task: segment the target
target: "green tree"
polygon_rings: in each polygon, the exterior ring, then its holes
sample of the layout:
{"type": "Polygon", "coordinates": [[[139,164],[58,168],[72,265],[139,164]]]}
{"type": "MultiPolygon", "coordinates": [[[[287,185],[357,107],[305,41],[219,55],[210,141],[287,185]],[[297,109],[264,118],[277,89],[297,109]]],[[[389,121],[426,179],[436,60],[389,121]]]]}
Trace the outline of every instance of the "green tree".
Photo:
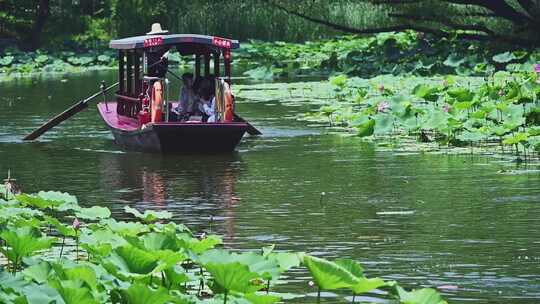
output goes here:
{"type": "Polygon", "coordinates": [[[527,45],[540,45],[540,34],[537,29],[540,28],[540,0],[408,0],[404,1],[388,0],[340,0],[331,2],[322,0],[298,1],[268,0],[261,0],[271,7],[281,10],[287,13],[315,23],[324,25],[339,31],[360,34],[365,34],[392,31],[400,31],[410,29],[432,34],[443,37],[455,37],[467,39],[488,40],[495,40],[514,44],[527,45]]]}

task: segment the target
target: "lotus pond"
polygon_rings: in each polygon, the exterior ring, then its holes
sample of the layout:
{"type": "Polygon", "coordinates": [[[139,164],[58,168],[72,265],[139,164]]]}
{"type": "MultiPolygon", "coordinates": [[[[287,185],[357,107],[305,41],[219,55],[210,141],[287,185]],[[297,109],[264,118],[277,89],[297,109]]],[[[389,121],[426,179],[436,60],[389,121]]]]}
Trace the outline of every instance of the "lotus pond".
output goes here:
{"type": "MultiPolygon", "coordinates": [[[[360,113],[379,122],[380,115],[399,113],[399,105],[409,101],[413,110],[429,108],[468,121],[467,109],[456,111],[456,104],[467,100],[452,100],[453,111],[443,112],[451,88],[464,88],[475,92],[485,84],[482,78],[377,78],[366,80],[352,78],[267,84],[245,82],[235,88],[239,97],[238,111],[264,132],[261,138],[245,138],[235,154],[215,156],[161,156],[121,152],[113,145],[112,138],[92,108],[57,128],[36,143],[23,143],[19,139],[39,123],[95,89],[101,78],[111,83],[115,76],[112,72],[94,72],[57,79],[27,78],[3,84],[0,136],[0,171],[10,170],[26,194],[53,189],[78,195],[78,207],[60,202],[49,208],[38,202],[74,201],[72,197],[46,192],[10,203],[15,206],[24,205],[32,215],[24,220],[8,217],[17,237],[43,240],[27,256],[4,268],[4,277],[18,265],[12,289],[44,284],[42,296],[66,298],[73,288],[84,287],[80,297],[92,296],[99,301],[113,293],[119,302],[144,295],[188,301],[181,294],[216,293],[215,301],[222,304],[228,287],[228,301],[274,301],[277,294],[287,303],[315,303],[322,283],[321,303],[352,302],[353,289],[364,277],[391,282],[395,281],[407,291],[434,287],[449,303],[484,302],[529,303],[540,299],[539,255],[540,177],[532,145],[527,146],[531,161],[519,163],[512,152],[498,153],[500,142],[493,142],[494,151],[475,143],[472,148],[468,142],[455,154],[443,140],[417,144],[418,134],[406,132],[399,121],[385,132],[361,139],[353,113],[360,113]],[[326,286],[306,257],[348,276],[343,281],[326,286]],[[230,267],[245,269],[249,287],[229,286],[223,279],[230,267]],[[149,245],[155,252],[145,256],[148,268],[133,270],[128,256],[149,245]],[[104,227],[114,246],[100,246],[95,237],[83,239],[104,227]],[[340,267],[318,260],[352,259],[364,267],[361,276],[357,264],[341,262],[340,267]],[[135,240],[126,225],[148,230],[135,240]],[[421,92],[428,90],[438,97],[435,101],[426,100],[421,92]],[[82,223],[78,231],[72,230],[74,215],[82,223]],[[390,104],[381,112],[376,111],[383,100],[390,104]],[[189,281],[177,284],[169,291],[170,283],[177,279],[189,281]],[[270,297],[264,297],[270,274],[270,297]],[[63,262],[58,263],[64,237],[63,262]],[[111,215],[99,208],[85,209],[94,206],[107,207],[111,215]],[[164,241],[174,230],[174,242],[164,241]],[[88,263],[104,259],[100,267],[88,263]],[[206,282],[201,286],[200,265],[206,282]],[[73,280],[84,272],[87,279],[73,280]],[[152,217],[167,217],[156,223],[152,217]],[[126,221],[142,224],[121,224],[126,221]]],[[[383,302],[394,297],[397,286],[392,284],[357,296],[356,302],[383,302]]],[[[446,115],[438,131],[424,133],[435,140],[452,119],[446,115]]],[[[502,125],[519,115],[498,113],[502,125]]],[[[522,117],[530,109],[519,103],[522,117]]],[[[465,131],[456,128],[454,135],[459,139],[465,131]]],[[[526,145],[517,145],[523,155],[526,145]]],[[[513,145],[502,145],[507,152],[513,145]]]]}

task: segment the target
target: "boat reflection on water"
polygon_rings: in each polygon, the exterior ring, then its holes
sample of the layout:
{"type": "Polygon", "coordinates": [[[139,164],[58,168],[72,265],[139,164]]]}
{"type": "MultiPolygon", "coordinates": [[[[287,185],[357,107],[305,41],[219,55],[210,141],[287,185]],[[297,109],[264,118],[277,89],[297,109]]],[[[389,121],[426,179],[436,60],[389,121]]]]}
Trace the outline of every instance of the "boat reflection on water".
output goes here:
{"type": "Polygon", "coordinates": [[[105,154],[100,158],[101,186],[110,194],[111,208],[115,217],[120,219],[129,217],[123,210],[124,206],[129,205],[141,211],[148,210],[166,210],[173,213],[175,222],[185,224],[196,231],[210,231],[225,234],[226,239],[232,240],[234,236],[234,226],[235,214],[234,210],[241,200],[235,190],[237,180],[243,169],[243,164],[238,154],[193,156],[177,155],[129,154],[105,154]]]}

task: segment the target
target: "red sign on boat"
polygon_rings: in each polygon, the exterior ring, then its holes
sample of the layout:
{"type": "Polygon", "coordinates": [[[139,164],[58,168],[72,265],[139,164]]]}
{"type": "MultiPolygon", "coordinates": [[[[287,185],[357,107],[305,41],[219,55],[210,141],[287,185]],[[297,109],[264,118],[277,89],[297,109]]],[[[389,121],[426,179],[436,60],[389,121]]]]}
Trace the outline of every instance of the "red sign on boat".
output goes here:
{"type": "Polygon", "coordinates": [[[223,38],[217,37],[213,37],[213,44],[220,47],[230,49],[232,44],[230,40],[223,38]]]}
{"type": "Polygon", "coordinates": [[[149,47],[158,46],[163,44],[163,37],[152,37],[154,38],[149,38],[144,40],[144,47],[149,47]]]}

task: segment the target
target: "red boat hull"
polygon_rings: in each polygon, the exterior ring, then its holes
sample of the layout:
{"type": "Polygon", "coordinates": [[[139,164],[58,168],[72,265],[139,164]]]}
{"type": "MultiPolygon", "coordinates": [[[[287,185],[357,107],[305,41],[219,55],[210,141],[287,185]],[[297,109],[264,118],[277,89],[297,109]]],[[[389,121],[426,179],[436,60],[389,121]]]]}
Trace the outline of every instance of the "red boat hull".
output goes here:
{"type": "Polygon", "coordinates": [[[248,127],[247,123],[243,122],[220,123],[180,122],[149,123],[142,128],[139,127],[137,120],[122,116],[116,115],[116,103],[110,102],[106,105],[103,103],[97,104],[100,114],[107,125],[111,130],[116,142],[123,150],[134,151],[160,153],[216,153],[229,152],[233,151],[240,141],[245,133],[248,127]]]}

